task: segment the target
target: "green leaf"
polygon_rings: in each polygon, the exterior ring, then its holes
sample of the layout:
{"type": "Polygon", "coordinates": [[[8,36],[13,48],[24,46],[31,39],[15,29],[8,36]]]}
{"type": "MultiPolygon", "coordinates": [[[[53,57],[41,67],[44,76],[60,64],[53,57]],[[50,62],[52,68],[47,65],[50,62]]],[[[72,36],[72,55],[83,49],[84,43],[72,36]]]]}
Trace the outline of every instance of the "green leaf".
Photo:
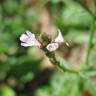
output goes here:
{"type": "Polygon", "coordinates": [[[96,84],[91,81],[92,80],[87,80],[85,86],[85,88],[93,95],[91,96],[96,96],[96,84]]]}
{"type": "Polygon", "coordinates": [[[1,85],[0,88],[0,96],[16,96],[16,95],[13,89],[6,85],[1,85]]]}
{"type": "Polygon", "coordinates": [[[63,12],[62,19],[63,17],[64,25],[66,26],[70,26],[83,27],[89,27],[91,21],[91,17],[89,13],[85,10],[78,4],[74,2],[72,2],[68,4],[63,12]]]}
{"type": "Polygon", "coordinates": [[[12,0],[6,0],[6,2],[4,2],[3,6],[4,12],[6,12],[8,14],[12,14],[18,12],[19,8],[19,3],[15,0],[16,1],[12,0]]]}

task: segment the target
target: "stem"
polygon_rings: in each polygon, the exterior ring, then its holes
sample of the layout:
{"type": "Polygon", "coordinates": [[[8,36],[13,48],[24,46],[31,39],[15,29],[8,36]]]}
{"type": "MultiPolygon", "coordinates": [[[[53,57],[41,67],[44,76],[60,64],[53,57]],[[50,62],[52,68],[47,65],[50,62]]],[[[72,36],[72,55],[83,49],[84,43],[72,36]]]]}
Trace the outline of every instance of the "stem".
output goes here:
{"type": "Polygon", "coordinates": [[[56,61],[56,63],[55,64],[65,72],[76,73],[76,74],[80,72],[78,70],[70,69],[72,68],[63,67],[59,64],[60,63],[56,61]]]}
{"type": "MultiPolygon", "coordinates": [[[[89,66],[91,66],[89,64],[89,60],[91,51],[93,38],[94,37],[95,27],[95,18],[93,16],[92,21],[90,28],[90,35],[88,47],[87,55],[85,64],[89,66]]],[[[94,0],[94,4],[96,5],[96,1],[94,0]]],[[[95,12],[94,12],[96,15],[96,6],[95,8],[95,12]]]]}
{"type": "Polygon", "coordinates": [[[70,67],[66,67],[62,65],[64,64],[60,64],[60,61],[56,59],[55,54],[55,53],[50,54],[52,55],[48,54],[46,55],[48,56],[50,61],[55,65],[56,65],[65,72],[76,73],[76,74],[80,72],[80,70],[72,69],[70,67]]]}
{"type": "Polygon", "coordinates": [[[90,58],[91,49],[93,45],[92,43],[94,35],[95,29],[95,22],[94,18],[92,18],[92,22],[90,26],[90,35],[89,40],[87,53],[86,60],[85,64],[89,66],[90,66],[89,60],[90,58]]]}

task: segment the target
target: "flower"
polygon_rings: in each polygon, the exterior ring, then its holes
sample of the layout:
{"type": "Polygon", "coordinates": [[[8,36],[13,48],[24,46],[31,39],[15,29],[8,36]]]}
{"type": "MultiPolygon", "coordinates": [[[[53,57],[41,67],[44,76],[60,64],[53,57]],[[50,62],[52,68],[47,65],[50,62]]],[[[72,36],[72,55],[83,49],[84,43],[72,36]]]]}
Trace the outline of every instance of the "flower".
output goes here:
{"type": "Polygon", "coordinates": [[[56,50],[59,46],[59,44],[57,43],[52,43],[48,44],[46,48],[47,48],[47,50],[51,52],[56,50]]]}
{"type": "Polygon", "coordinates": [[[35,34],[33,34],[29,31],[26,31],[26,34],[23,34],[20,36],[21,46],[27,47],[32,46],[36,46],[40,48],[41,46],[40,42],[35,38],[35,34]]]}
{"type": "MultiPolygon", "coordinates": [[[[26,33],[21,35],[20,37],[21,45],[22,46],[27,47],[32,46],[36,46],[40,48],[45,47],[43,46],[42,46],[40,42],[36,39],[35,34],[31,33],[30,31],[26,31],[26,33]]],[[[66,43],[64,39],[62,34],[60,30],[58,30],[58,35],[53,42],[48,44],[46,47],[47,50],[51,52],[54,51],[60,47],[58,46],[62,43],[65,42],[65,44],[68,46],[69,46],[69,45],[67,42],[66,43]]]]}
{"type": "Polygon", "coordinates": [[[54,43],[49,43],[46,48],[47,48],[47,50],[51,52],[54,51],[59,48],[59,44],[65,42],[65,41],[62,34],[60,30],[58,30],[58,36],[55,38],[54,43]]]}

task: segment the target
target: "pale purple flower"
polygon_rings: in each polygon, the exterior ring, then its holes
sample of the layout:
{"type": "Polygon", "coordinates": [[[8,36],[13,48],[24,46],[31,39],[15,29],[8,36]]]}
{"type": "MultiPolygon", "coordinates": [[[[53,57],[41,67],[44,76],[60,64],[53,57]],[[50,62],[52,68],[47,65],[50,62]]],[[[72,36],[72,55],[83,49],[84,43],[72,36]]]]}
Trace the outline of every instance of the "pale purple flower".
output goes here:
{"type": "MultiPolygon", "coordinates": [[[[40,48],[42,47],[41,43],[36,39],[35,34],[31,33],[30,31],[26,31],[26,33],[21,35],[20,37],[21,45],[22,46],[27,47],[32,46],[36,46],[40,48]]],[[[46,46],[47,50],[51,52],[54,51],[59,48],[59,44],[65,42],[67,46],[70,45],[66,42],[65,41],[62,34],[60,30],[58,30],[58,35],[52,43],[50,43],[46,46]]]]}
{"type": "Polygon", "coordinates": [[[57,48],[58,50],[59,44],[57,43],[51,43],[49,44],[48,44],[46,48],[47,48],[47,50],[51,52],[56,50],[57,48]]]}
{"type": "Polygon", "coordinates": [[[65,41],[62,34],[60,30],[58,28],[58,35],[55,39],[55,42],[58,43],[63,43],[65,41]]]}
{"type": "Polygon", "coordinates": [[[62,34],[60,30],[58,28],[58,36],[55,38],[54,43],[52,43],[48,44],[46,48],[47,48],[47,50],[51,52],[54,51],[59,48],[59,44],[64,42],[65,41],[62,34]]]}
{"type": "Polygon", "coordinates": [[[36,39],[34,34],[29,31],[26,31],[26,33],[21,35],[20,37],[21,45],[22,46],[27,47],[31,46],[35,46],[40,47],[41,46],[40,42],[36,39]]]}

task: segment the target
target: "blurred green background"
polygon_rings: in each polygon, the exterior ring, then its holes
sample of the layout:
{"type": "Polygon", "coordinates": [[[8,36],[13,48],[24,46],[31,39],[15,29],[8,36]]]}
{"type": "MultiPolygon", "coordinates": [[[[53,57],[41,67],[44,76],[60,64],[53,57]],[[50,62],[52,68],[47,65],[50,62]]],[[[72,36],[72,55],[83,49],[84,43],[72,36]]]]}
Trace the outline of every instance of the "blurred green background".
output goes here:
{"type": "MultiPolygon", "coordinates": [[[[61,56],[63,57],[65,61],[64,63],[68,62],[72,67],[76,68],[85,67],[84,63],[86,58],[87,51],[87,47],[89,40],[92,22],[92,16],[96,17],[96,11],[95,13],[96,7],[95,0],[0,0],[0,96],[96,96],[96,70],[91,69],[87,72],[83,73],[81,73],[81,77],[77,74],[75,74],[67,72],[63,72],[52,64],[51,63],[41,50],[35,47],[25,48],[20,45],[20,41],[19,38],[23,32],[24,33],[27,29],[31,31],[37,35],[43,32],[47,32],[51,33],[56,31],[56,28],[59,28],[67,41],[69,42],[70,46],[71,47],[63,46],[58,51],[57,49],[56,54],[61,56]],[[90,75],[91,77],[88,76],[90,75]]],[[[92,68],[96,69],[96,32],[93,37],[92,47],[91,50],[90,57],[88,61],[91,64],[92,68]]],[[[94,31],[96,30],[96,22],[94,21],[95,26],[94,31]]]]}

